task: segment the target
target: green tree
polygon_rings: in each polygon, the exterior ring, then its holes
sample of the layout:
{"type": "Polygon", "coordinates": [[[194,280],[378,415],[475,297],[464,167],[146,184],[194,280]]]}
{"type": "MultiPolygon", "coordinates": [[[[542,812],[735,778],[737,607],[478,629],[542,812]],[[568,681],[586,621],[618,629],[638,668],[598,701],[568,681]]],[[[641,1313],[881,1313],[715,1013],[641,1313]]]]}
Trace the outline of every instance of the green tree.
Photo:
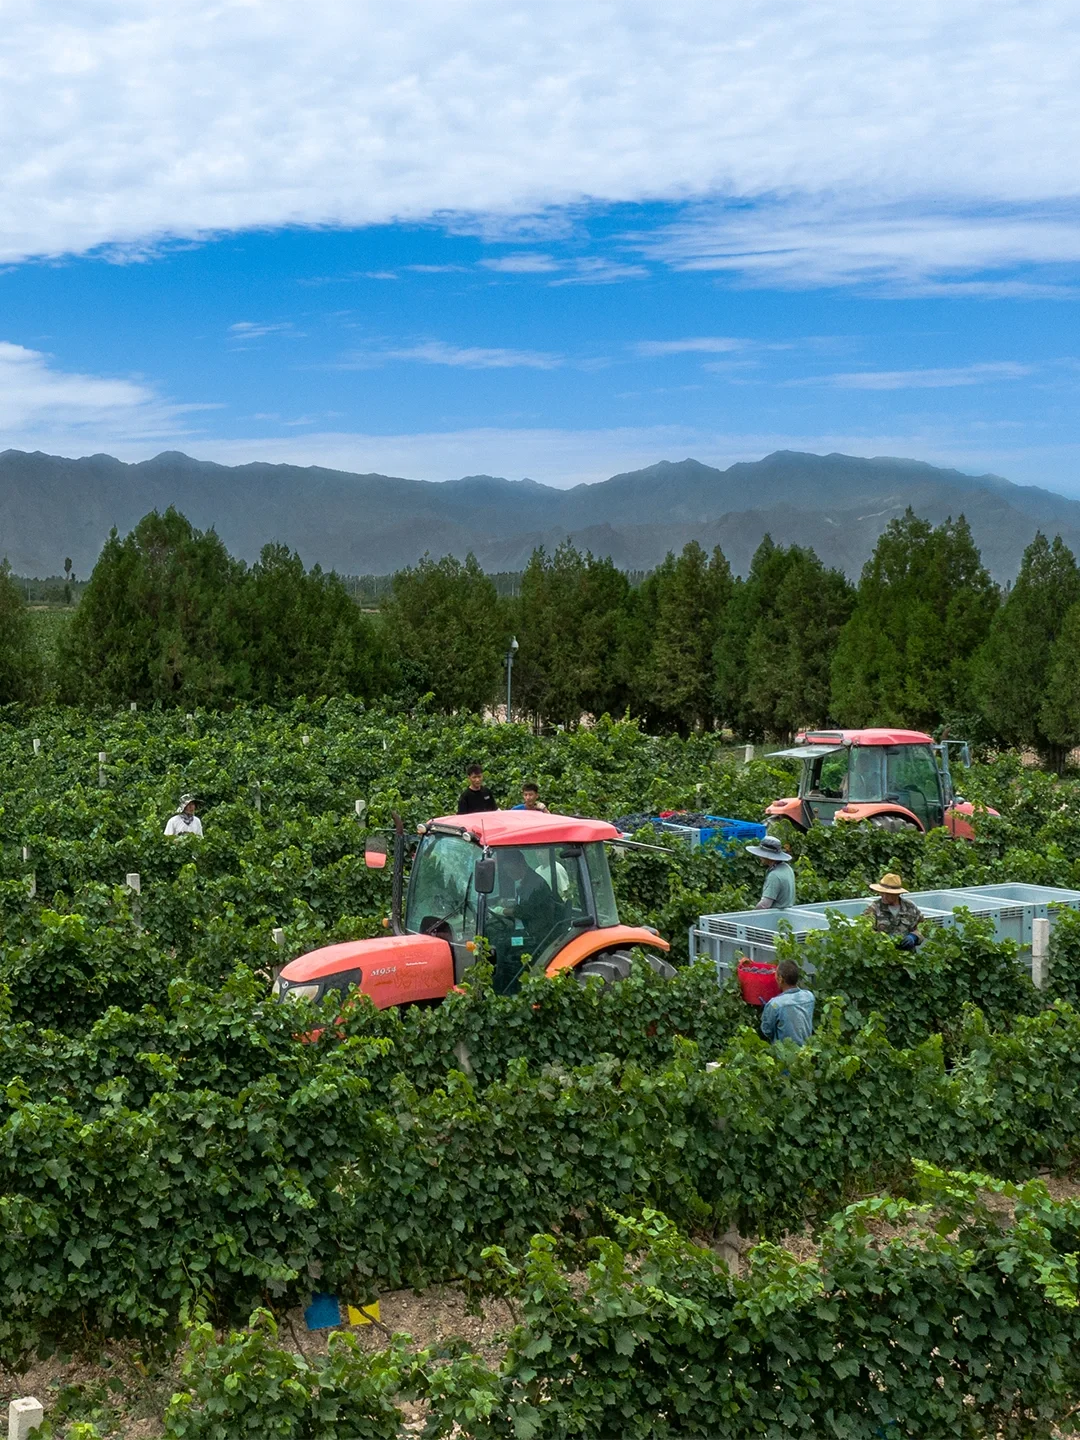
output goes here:
{"type": "MultiPolygon", "coordinates": [[[[1071,741],[1068,696],[1057,697],[1050,694],[1055,678],[1066,683],[1070,695],[1075,682],[1070,675],[1070,651],[1064,637],[1072,609],[1080,600],[1080,576],[1074,555],[1057,535],[1051,544],[1040,531],[1024,553],[1019,573],[993,623],[978,660],[976,692],[986,719],[998,737],[1007,744],[1034,748],[1045,761],[1060,769],[1071,741]]],[[[1071,651],[1071,666],[1076,667],[1076,650],[1071,651]]],[[[1068,634],[1075,635],[1074,625],[1069,624],[1068,634]]]]}
{"type": "Polygon", "coordinates": [[[786,549],[770,545],[759,565],[757,556],[738,600],[752,622],[743,657],[743,683],[734,695],[739,733],[749,738],[790,736],[802,727],[823,726],[829,720],[831,665],[840,634],[854,607],[854,589],[840,571],[826,568],[813,551],[796,546],[786,549]]]}
{"type": "Polygon", "coordinates": [[[1080,621],[1080,601],[1069,608],[1050,650],[1047,682],[1039,715],[1040,726],[1047,739],[1064,754],[1080,744],[1080,621]]]}
{"type": "Polygon", "coordinates": [[[6,558],[0,565],[0,703],[31,699],[39,693],[42,677],[40,660],[34,642],[30,616],[20,587],[12,577],[6,558]]]}
{"type": "Polygon", "coordinates": [[[671,552],[641,587],[632,623],[636,631],[637,662],[634,688],[646,718],[659,727],[684,733],[712,726],[715,716],[712,655],[733,589],[729,564],[718,546],[709,557],[697,542],[689,542],[678,557],[671,552]]]}
{"type": "Polygon", "coordinates": [[[982,562],[964,517],[935,526],[910,511],[887,525],[861,575],[853,614],[842,631],[832,667],[832,709],[837,720],[847,725],[908,724],[930,729],[948,713],[969,710],[975,656],[988,633],[1001,598],[982,562]]]}
{"type": "Polygon", "coordinates": [[[388,652],[395,658],[406,688],[419,693],[431,692],[441,710],[480,710],[496,698],[508,634],[506,620],[494,586],[471,553],[463,563],[450,555],[437,561],[426,555],[417,565],[394,574],[392,597],[383,612],[388,652]]]}
{"type": "Polygon", "coordinates": [[[379,631],[355,604],[338,575],[324,573],[318,565],[308,572],[297,554],[280,544],[269,544],[243,581],[241,607],[243,671],[237,675],[237,686],[247,698],[261,702],[275,702],[305,695],[351,694],[368,700],[388,688],[390,678],[379,631]]]}
{"type": "Polygon", "coordinates": [[[620,658],[620,636],[630,588],[627,578],[608,560],[580,554],[568,539],[550,556],[541,548],[534,551],[522,576],[521,593],[514,612],[520,648],[514,669],[516,703],[541,719],[565,725],[575,725],[583,713],[618,713],[628,704],[629,692],[620,658]]]}
{"type": "Polygon", "coordinates": [[[232,699],[243,688],[242,635],[238,606],[245,567],[231,557],[214,531],[198,532],[184,516],[171,507],[163,514],[151,511],[124,540],[113,530],[100,556],[61,648],[61,685],[68,699],[119,704],[128,700],[185,704],[213,704],[232,699]]]}

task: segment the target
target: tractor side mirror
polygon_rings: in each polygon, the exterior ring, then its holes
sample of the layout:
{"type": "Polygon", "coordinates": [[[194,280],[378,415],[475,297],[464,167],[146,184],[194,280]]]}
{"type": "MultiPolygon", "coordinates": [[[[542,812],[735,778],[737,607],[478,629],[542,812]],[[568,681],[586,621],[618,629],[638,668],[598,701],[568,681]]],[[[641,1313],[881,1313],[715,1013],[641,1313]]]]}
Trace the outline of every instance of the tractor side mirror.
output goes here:
{"type": "Polygon", "coordinates": [[[370,869],[384,869],[387,863],[388,854],[386,841],[380,837],[372,836],[367,839],[365,845],[365,865],[370,869]]]}
{"type": "Polygon", "coordinates": [[[494,893],[496,881],[496,861],[492,858],[482,859],[476,861],[474,868],[474,884],[477,893],[484,896],[494,893]]]}

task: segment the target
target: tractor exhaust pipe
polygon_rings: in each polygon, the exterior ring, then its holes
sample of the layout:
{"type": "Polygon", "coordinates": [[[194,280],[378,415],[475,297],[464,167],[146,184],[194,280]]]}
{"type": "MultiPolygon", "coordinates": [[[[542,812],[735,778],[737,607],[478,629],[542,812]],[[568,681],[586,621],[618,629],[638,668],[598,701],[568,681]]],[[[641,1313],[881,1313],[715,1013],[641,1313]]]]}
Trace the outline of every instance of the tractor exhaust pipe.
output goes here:
{"type": "Polygon", "coordinates": [[[394,844],[391,909],[391,930],[397,936],[405,933],[403,914],[403,877],[406,845],[404,825],[400,814],[393,812],[394,828],[394,844]]]}

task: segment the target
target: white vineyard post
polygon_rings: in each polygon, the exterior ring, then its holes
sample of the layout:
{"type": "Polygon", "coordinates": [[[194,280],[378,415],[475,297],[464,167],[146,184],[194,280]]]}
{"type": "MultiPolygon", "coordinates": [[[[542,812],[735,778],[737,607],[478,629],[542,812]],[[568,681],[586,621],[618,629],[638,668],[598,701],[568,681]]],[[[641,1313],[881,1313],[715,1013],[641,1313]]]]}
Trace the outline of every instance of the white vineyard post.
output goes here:
{"type": "Polygon", "coordinates": [[[8,1415],[8,1440],[28,1440],[29,1436],[44,1423],[44,1408],[41,1402],[31,1396],[10,1401],[8,1415]]]}
{"type": "Polygon", "coordinates": [[[746,743],[744,750],[744,763],[748,764],[754,760],[755,752],[753,743],[746,743]]]}
{"type": "Polygon", "coordinates": [[[1035,987],[1039,989],[1045,988],[1049,970],[1049,945],[1050,923],[1048,918],[1035,918],[1032,924],[1032,976],[1035,987]]]}
{"type": "Polygon", "coordinates": [[[141,905],[140,901],[141,891],[141,878],[139,873],[131,872],[126,875],[125,882],[127,888],[132,891],[133,896],[132,903],[132,914],[135,927],[137,931],[142,931],[141,918],[141,905]]]}
{"type": "Polygon", "coordinates": [[[99,752],[98,757],[98,783],[100,788],[105,788],[107,784],[107,779],[105,767],[107,760],[107,752],[99,752]]]}

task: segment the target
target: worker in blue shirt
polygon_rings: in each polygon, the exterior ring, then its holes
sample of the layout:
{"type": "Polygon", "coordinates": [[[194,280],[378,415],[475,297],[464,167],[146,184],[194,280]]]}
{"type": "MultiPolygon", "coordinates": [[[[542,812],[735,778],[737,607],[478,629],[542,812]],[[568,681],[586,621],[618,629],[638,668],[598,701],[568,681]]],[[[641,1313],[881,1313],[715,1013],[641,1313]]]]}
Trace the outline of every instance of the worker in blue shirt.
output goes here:
{"type": "Polygon", "coordinates": [[[815,998],[812,992],[801,988],[799,968],[795,962],[786,959],[777,967],[781,993],[769,1000],[762,1009],[761,1034],[770,1042],[791,1040],[801,1047],[812,1034],[815,998]]]}

